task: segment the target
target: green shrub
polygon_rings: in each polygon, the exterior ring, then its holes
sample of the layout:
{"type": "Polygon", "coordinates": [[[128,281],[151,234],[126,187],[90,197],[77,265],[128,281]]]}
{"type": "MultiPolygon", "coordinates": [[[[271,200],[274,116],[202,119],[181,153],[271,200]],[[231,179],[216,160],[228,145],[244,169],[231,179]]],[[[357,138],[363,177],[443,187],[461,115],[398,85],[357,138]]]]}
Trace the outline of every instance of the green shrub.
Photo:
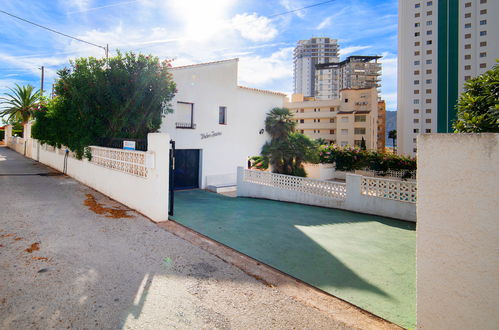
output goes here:
{"type": "Polygon", "coordinates": [[[70,66],[58,72],[59,77],[55,86],[55,98],[42,106],[35,114],[36,123],[33,125],[32,136],[45,143],[55,146],[66,145],[79,158],[83,157],[87,146],[98,143],[100,138],[130,138],[145,139],[148,133],[157,131],[161,124],[163,115],[172,111],[170,105],[175,92],[175,84],[169,71],[170,63],[166,61],[160,62],[157,57],[118,52],[118,55],[109,59],[81,58],[71,61],[70,66]]]}
{"type": "Polygon", "coordinates": [[[388,170],[399,171],[406,171],[408,172],[416,170],[416,159],[404,156],[365,150],[348,146],[344,147],[340,147],[336,145],[329,146],[321,146],[319,150],[320,163],[335,163],[336,170],[343,171],[351,171],[363,169],[366,169],[374,171],[387,172],[388,170]]]}
{"type": "Polygon", "coordinates": [[[453,123],[453,127],[456,133],[464,133],[499,132],[499,65],[495,65],[494,68],[475,78],[470,80],[465,83],[465,91],[460,95],[457,106],[457,120],[453,123]]]}

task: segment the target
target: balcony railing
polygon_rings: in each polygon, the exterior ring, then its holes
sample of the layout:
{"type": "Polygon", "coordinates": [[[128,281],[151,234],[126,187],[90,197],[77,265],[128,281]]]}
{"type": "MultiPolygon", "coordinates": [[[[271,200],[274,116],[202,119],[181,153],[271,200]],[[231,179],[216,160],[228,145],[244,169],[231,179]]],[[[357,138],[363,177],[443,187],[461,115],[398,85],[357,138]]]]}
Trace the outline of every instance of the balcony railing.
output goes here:
{"type": "Polygon", "coordinates": [[[192,123],[178,122],[175,123],[177,129],[194,129],[196,128],[196,124],[192,123]]]}

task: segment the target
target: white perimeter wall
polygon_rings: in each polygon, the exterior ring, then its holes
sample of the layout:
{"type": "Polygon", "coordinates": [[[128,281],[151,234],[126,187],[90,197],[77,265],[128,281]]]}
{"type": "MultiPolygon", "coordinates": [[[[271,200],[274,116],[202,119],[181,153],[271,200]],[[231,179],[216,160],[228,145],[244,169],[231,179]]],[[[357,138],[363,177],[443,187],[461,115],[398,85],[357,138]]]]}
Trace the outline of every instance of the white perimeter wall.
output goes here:
{"type": "Polygon", "coordinates": [[[417,231],[417,327],[421,329],[497,329],[499,321],[499,227],[499,134],[423,134],[418,139],[418,199],[417,210],[418,214],[417,231]]]}
{"type": "MultiPolygon", "coordinates": [[[[237,197],[245,197],[260,198],[318,206],[322,207],[343,209],[355,212],[363,213],[382,216],[414,222],[416,221],[416,207],[415,203],[401,201],[367,195],[362,193],[362,176],[353,174],[346,174],[346,183],[326,181],[275,174],[268,172],[261,172],[267,179],[258,180],[245,178],[245,171],[258,173],[260,171],[247,170],[241,167],[238,168],[237,185],[237,197]],[[336,194],[336,197],[331,197],[331,191],[335,191],[334,186],[338,188],[343,187],[343,192],[336,194]],[[310,193],[312,189],[317,193],[310,193]],[[311,186],[317,186],[314,190],[311,186]]],[[[377,178],[367,178],[370,180],[387,181],[394,181],[377,178]]]]}
{"type": "Polygon", "coordinates": [[[237,60],[230,60],[217,63],[197,65],[172,69],[173,76],[176,83],[178,92],[172,103],[174,110],[177,111],[177,101],[194,103],[194,117],[195,129],[175,129],[175,122],[184,120],[175,113],[167,115],[163,121],[160,132],[167,132],[176,143],[176,149],[201,149],[201,188],[206,188],[206,176],[217,176],[221,184],[236,183],[237,166],[247,167],[247,157],[259,155],[262,147],[269,137],[267,133],[259,134],[260,129],[264,129],[265,116],[273,107],[282,107],[285,97],[281,95],[256,91],[237,86],[237,60]],[[227,125],[219,125],[219,106],[227,106],[227,125]],[[217,136],[201,139],[201,133],[222,132],[217,136]]]}
{"type": "MultiPolygon", "coordinates": [[[[145,215],[154,221],[168,221],[169,147],[169,135],[159,133],[149,133],[148,138],[148,152],[154,153],[155,164],[153,168],[149,168],[147,177],[137,176],[95,164],[85,159],[79,160],[72,157],[67,158],[67,174],[86,185],[145,215]]],[[[62,172],[64,165],[64,153],[58,150],[50,151],[38,146],[36,142],[32,144],[32,158],[62,172]]]]}

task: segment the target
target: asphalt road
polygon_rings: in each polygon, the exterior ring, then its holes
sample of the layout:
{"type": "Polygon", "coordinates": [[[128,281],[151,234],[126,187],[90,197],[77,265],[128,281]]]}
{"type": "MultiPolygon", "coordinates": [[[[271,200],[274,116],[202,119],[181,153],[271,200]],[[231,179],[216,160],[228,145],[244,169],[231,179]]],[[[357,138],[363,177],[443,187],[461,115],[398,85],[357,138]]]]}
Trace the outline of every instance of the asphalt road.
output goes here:
{"type": "Polygon", "coordinates": [[[8,149],[0,147],[0,329],[95,328],[105,329],[234,328],[288,328],[326,329],[345,328],[342,324],[330,316],[254,279],[235,267],[166,231],[142,216],[68,177],[50,174],[51,170],[8,149]]]}

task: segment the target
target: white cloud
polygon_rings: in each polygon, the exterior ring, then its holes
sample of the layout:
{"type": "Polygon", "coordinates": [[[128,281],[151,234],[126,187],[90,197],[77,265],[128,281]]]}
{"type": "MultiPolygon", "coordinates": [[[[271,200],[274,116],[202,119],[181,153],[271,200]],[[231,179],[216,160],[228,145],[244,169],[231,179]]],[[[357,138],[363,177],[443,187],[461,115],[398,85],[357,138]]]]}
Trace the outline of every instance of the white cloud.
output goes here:
{"type": "Polygon", "coordinates": [[[396,92],[394,93],[381,93],[381,96],[384,101],[385,99],[386,105],[386,109],[389,111],[396,111],[397,109],[397,94],[396,92]]]}
{"type": "Polygon", "coordinates": [[[29,57],[31,58],[23,57],[19,58],[15,56],[7,55],[9,54],[0,53],[0,62],[15,68],[18,68],[24,72],[24,73],[29,74],[36,76],[40,76],[40,69],[39,69],[42,65],[45,66],[45,77],[50,80],[56,76],[56,70],[49,68],[55,66],[60,66],[68,62],[68,57],[29,57]]]}
{"type": "Polygon", "coordinates": [[[71,8],[75,8],[79,11],[84,11],[89,8],[90,4],[91,4],[91,0],[67,0],[62,2],[68,7],[71,8]]]}
{"type": "Polygon", "coordinates": [[[74,2],[80,3],[75,7],[79,8],[78,10],[70,12],[68,12],[68,14],[72,14],[85,12],[97,10],[112,7],[135,3],[141,1],[139,0],[134,0],[115,3],[114,3],[107,5],[100,6],[89,8],[89,1],[85,0],[78,0],[74,2]]]}
{"type": "Polygon", "coordinates": [[[387,53],[382,54],[383,58],[379,61],[382,63],[381,90],[381,94],[382,98],[386,100],[387,106],[387,110],[397,110],[397,57],[395,54],[387,53]]]}
{"type": "Polygon", "coordinates": [[[322,22],[317,25],[316,29],[319,30],[323,29],[329,26],[331,23],[333,17],[327,17],[327,18],[322,21],[322,22]]]}
{"type": "Polygon", "coordinates": [[[277,36],[278,32],[276,28],[272,25],[271,20],[263,16],[258,16],[256,13],[250,14],[245,13],[236,15],[232,20],[233,28],[239,31],[242,37],[254,42],[269,41],[273,39],[277,36]]]}
{"type": "Polygon", "coordinates": [[[340,52],[339,50],[340,56],[345,56],[361,50],[367,49],[373,47],[371,46],[349,46],[351,47],[340,48],[340,52]]]}
{"type": "Polygon", "coordinates": [[[345,7],[340,10],[336,12],[335,13],[335,14],[326,18],[320,23],[317,25],[316,30],[320,30],[330,26],[333,21],[333,19],[339,18],[344,15],[349,13],[347,9],[349,8],[345,7]]]}
{"type": "Polygon", "coordinates": [[[202,41],[212,38],[217,34],[222,34],[227,28],[230,23],[228,19],[229,11],[234,4],[236,0],[212,0],[208,1],[190,0],[173,0],[169,2],[169,7],[173,12],[178,20],[183,35],[190,39],[202,41]]]}
{"type": "MultiPolygon", "coordinates": [[[[300,1],[292,0],[280,0],[279,3],[288,11],[296,10],[296,9],[304,7],[302,3],[300,1]]],[[[295,11],[292,13],[301,18],[304,18],[305,16],[303,10],[297,10],[299,11],[295,11]]]]}
{"type": "Polygon", "coordinates": [[[239,80],[244,84],[252,86],[269,84],[276,80],[283,79],[291,79],[293,75],[293,63],[292,59],[293,47],[286,48],[283,48],[271,54],[269,57],[255,56],[241,57],[239,64],[239,80]]]}

